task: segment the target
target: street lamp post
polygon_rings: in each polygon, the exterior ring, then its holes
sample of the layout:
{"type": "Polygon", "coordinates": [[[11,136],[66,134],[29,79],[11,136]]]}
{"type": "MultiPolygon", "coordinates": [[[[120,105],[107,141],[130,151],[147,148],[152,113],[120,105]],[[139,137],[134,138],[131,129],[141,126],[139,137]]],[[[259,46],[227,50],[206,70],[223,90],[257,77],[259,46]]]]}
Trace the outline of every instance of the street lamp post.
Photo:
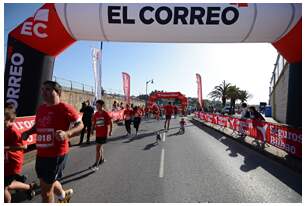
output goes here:
{"type": "Polygon", "coordinates": [[[154,84],[153,79],[152,79],[148,81],[146,81],[146,103],[145,101],[146,104],[145,104],[147,107],[147,102],[148,98],[147,88],[149,83],[153,84],[153,82],[154,84]]]}

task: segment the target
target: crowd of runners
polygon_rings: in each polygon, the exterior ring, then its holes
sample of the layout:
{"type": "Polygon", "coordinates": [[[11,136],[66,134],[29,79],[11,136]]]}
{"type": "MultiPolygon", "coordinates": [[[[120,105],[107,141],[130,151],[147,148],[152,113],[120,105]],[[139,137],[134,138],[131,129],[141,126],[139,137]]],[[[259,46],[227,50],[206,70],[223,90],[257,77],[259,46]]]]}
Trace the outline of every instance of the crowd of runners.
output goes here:
{"type": "MultiPolygon", "coordinates": [[[[68,203],[73,193],[73,188],[64,189],[59,180],[63,175],[63,171],[65,167],[69,150],[69,139],[74,136],[81,134],[79,144],[82,144],[85,131],[87,131],[87,144],[91,136],[96,130],[96,155],[94,163],[88,168],[93,171],[97,171],[100,165],[106,161],[103,152],[103,145],[107,142],[107,138],[112,135],[112,119],[108,112],[104,109],[105,104],[103,100],[96,100],[96,111],[90,109],[89,101],[84,104],[81,110],[83,116],[81,119],[78,111],[71,105],[60,100],[61,96],[62,88],[57,82],[51,81],[45,81],[41,89],[42,96],[44,103],[39,106],[36,113],[35,124],[31,129],[21,133],[14,126],[16,115],[13,104],[5,103],[4,116],[5,139],[4,143],[5,155],[5,184],[4,196],[5,202],[11,202],[11,190],[25,190],[28,199],[32,199],[35,195],[35,190],[40,186],[42,201],[51,203],[56,201],[60,203],[68,203]],[[37,151],[35,169],[40,184],[34,182],[26,184],[22,175],[23,153],[27,146],[24,142],[30,135],[36,133],[36,147],[37,151]]],[[[127,104],[123,111],[123,117],[127,135],[132,140],[137,137],[142,118],[147,118],[152,114],[158,121],[160,118],[161,108],[156,105],[150,109],[139,106],[135,106],[127,104]],[[135,129],[135,134],[132,136],[131,127],[132,123],[135,129]]],[[[177,108],[169,103],[163,107],[165,117],[164,130],[168,132],[172,114],[177,116],[177,108]]],[[[180,122],[180,131],[185,131],[184,126],[185,122],[183,118],[180,122]]]]}

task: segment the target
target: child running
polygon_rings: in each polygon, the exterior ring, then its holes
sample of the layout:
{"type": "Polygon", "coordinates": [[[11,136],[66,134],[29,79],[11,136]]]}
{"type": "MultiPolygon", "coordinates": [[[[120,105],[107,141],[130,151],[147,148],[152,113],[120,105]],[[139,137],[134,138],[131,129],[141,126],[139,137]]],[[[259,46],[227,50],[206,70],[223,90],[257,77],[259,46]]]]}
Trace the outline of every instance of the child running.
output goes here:
{"type": "Polygon", "coordinates": [[[185,126],[186,122],[185,122],[184,118],[181,118],[180,124],[180,128],[179,133],[184,134],[185,132],[185,126]]]}
{"type": "Polygon", "coordinates": [[[97,111],[94,115],[92,121],[92,125],[93,125],[91,133],[93,134],[94,127],[96,130],[96,160],[94,164],[89,168],[95,171],[99,170],[99,165],[105,162],[103,151],[104,151],[103,146],[107,141],[108,134],[110,136],[111,136],[112,130],[112,123],[110,115],[104,110],[104,104],[105,104],[103,100],[97,100],[96,103],[96,107],[97,111]]]}
{"type": "Polygon", "coordinates": [[[36,183],[26,184],[20,181],[21,177],[20,175],[22,170],[23,160],[24,155],[23,150],[27,148],[27,145],[24,145],[21,136],[20,132],[14,126],[15,115],[16,116],[14,107],[10,104],[6,104],[4,111],[4,145],[5,153],[4,174],[5,178],[4,193],[4,199],[5,203],[11,203],[11,190],[22,190],[26,191],[28,199],[32,199],[35,195],[35,188],[37,187],[36,183]]]}

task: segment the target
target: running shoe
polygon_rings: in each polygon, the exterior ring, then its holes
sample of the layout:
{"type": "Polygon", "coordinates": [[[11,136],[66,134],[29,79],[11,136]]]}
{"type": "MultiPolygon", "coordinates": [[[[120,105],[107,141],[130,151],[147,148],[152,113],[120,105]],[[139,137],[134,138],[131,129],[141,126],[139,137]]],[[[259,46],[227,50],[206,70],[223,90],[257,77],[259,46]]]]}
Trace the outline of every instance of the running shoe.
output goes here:
{"type": "Polygon", "coordinates": [[[100,159],[99,164],[100,165],[104,163],[105,162],[107,161],[103,158],[104,159],[100,159]]]}
{"type": "Polygon", "coordinates": [[[36,193],[35,191],[38,187],[37,183],[33,182],[28,185],[30,185],[30,189],[26,191],[26,195],[28,200],[31,200],[35,197],[36,193]]]}
{"type": "Polygon", "coordinates": [[[70,188],[70,189],[65,190],[65,198],[62,200],[59,199],[58,202],[61,203],[69,203],[71,198],[73,194],[73,189],[70,188]]]}
{"type": "Polygon", "coordinates": [[[95,163],[93,165],[88,168],[95,172],[99,170],[99,166],[95,163]]]}

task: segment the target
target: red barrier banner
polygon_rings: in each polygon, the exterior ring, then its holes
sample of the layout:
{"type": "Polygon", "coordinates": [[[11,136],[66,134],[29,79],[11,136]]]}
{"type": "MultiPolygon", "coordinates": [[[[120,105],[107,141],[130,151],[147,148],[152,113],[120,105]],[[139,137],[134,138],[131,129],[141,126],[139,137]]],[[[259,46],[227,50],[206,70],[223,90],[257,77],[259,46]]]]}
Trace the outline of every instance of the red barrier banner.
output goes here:
{"type": "MultiPolygon", "coordinates": [[[[21,133],[29,129],[34,125],[35,121],[35,116],[28,116],[26,117],[17,117],[14,123],[14,125],[21,133]]],[[[36,143],[36,134],[32,134],[34,135],[30,135],[28,139],[25,141],[24,141],[27,145],[31,145],[36,143]]]]}
{"type": "Polygon", "coordinates": [[[226,127],[238,132],[262,141],[272,145],[289,153],[297,157],[302,158],[302,131],[299,129],[293,128],[286,126],[265,122],[256,121],[249,119],[242,119],[226,116],[215,114],[211,114],[200,112],[196,112],[195,115],[199,118],[209,123],[216,124],[221,126],[226,127]]]}
{"type": "Polygon", "coordinates": [[[221,116],[217,116],[217,124],[223,127],[227,127],[228,123],[228,117],[220,115],[221,116]]]}
{"type": "Polygon", "coordinates": [[[113,121],[119,121],[123,120],[123,114],[124,110],[118,110],[120,111],[115,111],[109,112],[110,116],[111,116],[113,121]]]}
{"type": "MultiPolygon", "coordinates": [[[[17,117],[14,123],[14,125],[21,133],[30,129],[35,123],[35,116],[29,116],[25,117],[17,117]]],[[[123,120],[123,110],[118,111],[108,112],[114,121],[118,121],[123,120]]],[[[36,134],[31,134],[28,139],[25,141],[23,142],[26,143],[28,145],[36,144],[36,134]]],[[[82,113],[80,113],[80,116],[82,116],[82,113]]]]}
{"type": "Polygon", "coordinates": [[[270,128],[269,133],[270,142],[269,143],[274,146],[286,151],[298,157],[302,157],[302,131],[294,128],[290,128],[285,126],[270,124],[270,128]]]}

